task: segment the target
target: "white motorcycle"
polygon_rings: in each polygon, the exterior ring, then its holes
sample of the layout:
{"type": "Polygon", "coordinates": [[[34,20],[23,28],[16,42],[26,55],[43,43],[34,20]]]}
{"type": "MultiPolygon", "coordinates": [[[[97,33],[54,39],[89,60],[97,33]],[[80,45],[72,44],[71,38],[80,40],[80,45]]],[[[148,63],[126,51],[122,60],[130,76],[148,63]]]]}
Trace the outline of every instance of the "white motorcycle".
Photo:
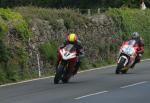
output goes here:
{"type": "Polygon", "coordinates": [[[124,74],[127,73],[127,72],[131,66],[134,62],[137,55],[137,52],[136,54],[138,47],[133,45],[135,45],[135,40],[131,40],[129,41],[125,41],[122,45],[120,49],[119,56],[117,63],[116,74],[119,74],[120,72],[124,74]]]}

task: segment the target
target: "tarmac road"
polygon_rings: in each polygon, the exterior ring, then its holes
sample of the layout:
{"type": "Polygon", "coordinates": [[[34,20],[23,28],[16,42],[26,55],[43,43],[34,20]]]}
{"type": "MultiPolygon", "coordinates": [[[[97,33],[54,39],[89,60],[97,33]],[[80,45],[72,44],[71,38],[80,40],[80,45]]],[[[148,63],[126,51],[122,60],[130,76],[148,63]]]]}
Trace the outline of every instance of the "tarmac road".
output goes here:
{"type": "Polygon", "coordinates": [[[126,74],[121,74],[117,75],[113,72],[115,72],[115,66],[99,69],[89,71],[80,73],[73,77],[68,84],[56,84],[58,85],[53,84],[53,78],[54,77],[45,79],[39,80],[23,83],[13,85],[5,86],[0,87],[0,103],[150,103],[150,60],[148,60],[136,65],[136,67],[132,70],[128,70],[130,71],[126,74]]]}

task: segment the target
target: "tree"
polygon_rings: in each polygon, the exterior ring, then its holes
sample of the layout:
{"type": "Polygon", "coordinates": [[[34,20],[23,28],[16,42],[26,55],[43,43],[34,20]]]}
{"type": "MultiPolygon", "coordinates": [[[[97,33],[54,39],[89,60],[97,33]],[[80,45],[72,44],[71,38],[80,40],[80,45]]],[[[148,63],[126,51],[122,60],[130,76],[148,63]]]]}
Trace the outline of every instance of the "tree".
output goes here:
{"type": "Polygon", "coordinates": [[[60,8],[65,8],[63,7],[72,8],[96,8],[100,7],[102,8],[115,7],[119,8],[117,7],[125,6],[135,8],[139,7],[140,2],[143,1],[147,4],[149,4],[150,6],[150,0],[0,0],[0,6],[3,7],[7,7],[24,6],[30,5],[43,7],[60,8]]]}

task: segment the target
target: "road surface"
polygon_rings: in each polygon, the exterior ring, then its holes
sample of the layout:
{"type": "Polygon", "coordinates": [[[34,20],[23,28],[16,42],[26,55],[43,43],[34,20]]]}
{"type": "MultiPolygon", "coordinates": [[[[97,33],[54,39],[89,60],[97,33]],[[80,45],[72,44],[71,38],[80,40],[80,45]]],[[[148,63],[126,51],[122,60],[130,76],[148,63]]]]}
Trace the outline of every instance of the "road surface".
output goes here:
{"type": "Polygon", "coordinates": [[[136,65],[135,69],[129,71],[128,74],[121,74],[117,75],[113,72],[115,72],[115,66],[101,69],[93,70],[85,72],[80,73],[73,77],[68,84],[62,84],[54,85],[53,82],[53,77],[45,79],[29,82],[6,86],[0,87],[0,103],[150,103],[150,61],[148,60],[144,62],[139,63],[141,64],[136,65]]]}

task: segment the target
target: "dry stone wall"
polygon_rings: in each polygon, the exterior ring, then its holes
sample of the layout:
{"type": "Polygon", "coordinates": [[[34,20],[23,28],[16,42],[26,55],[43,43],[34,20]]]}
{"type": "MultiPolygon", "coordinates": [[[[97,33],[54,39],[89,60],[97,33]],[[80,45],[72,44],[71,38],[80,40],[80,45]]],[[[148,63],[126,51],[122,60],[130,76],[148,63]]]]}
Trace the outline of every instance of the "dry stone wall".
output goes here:
{"type": "MultiPolygon", "coordinates": [[[[33,35],[29,42],[31,50],[30,52],[31,56],[31,58],[35,58],[36,54],[39,53],[38,50],[38,46],[43,43],[46,42],[51,41],[55,41],[57,46],[61,45],[65,38],[66,38],[66,34],[70,32],[73,32],[78,34],[78,37],[82,43],[83,47],[84,47],[86,56],[88,60],[92,63],[99,61],[105,60],[106,59],[116,51],[109,46],[111,46],[113,41],[113,37],[115,30],[114,22],[111,18],[107,16],[102,14],[103,15],[100,15],[88,17],[88,22],[81,24],[78,25],[78,24],[73,27],[69,29],[66,28],[64,22],[64,20],[62,19],[57,20],[57,27],[50,25],[49,21],[39,19],[35,19],[30,22],[30,27],[33,34],[33,35]]],[[[32,60],[31,63],[37,63],[36,59],[30,59],[32,60]]],[[[43,63],[43,61],[41,60],[42,62],[40,63],[43,63]]]]}

